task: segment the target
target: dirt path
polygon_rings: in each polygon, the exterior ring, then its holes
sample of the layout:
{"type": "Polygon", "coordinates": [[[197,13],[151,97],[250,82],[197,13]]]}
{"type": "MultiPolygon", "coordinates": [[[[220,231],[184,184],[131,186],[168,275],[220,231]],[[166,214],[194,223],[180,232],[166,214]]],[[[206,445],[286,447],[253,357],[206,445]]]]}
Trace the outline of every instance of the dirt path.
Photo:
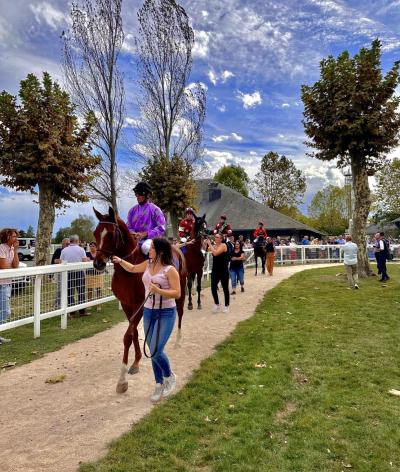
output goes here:
{"type": "MultiPolygon", "coordinates": [[[[127,393],[119,396],[114,392],[119,373],[122,351],[122,339],[127,323],[121,323],[109,330],[67,346],[38,360],[0,375],[0,469],[5,472],[75,472],[80,462],[93,461],[105,454],[108,442],[125,432],[151,410],[150,395],[154,386],[150,362],[147,358],[142,361],[140,374],[129,376],[129,388],[127,393]],[[52,385],[44,383],[48,377],[65,374],[64,382],[52,385]]],[[[186,311],[183,321],[183,336],[179,347],[174,347],[176,331],[167,348],[172,366],[178,377],[178,388],[182,387],[203,359],[211,355],[216,345],[231,333],[237,323],[251,316],[266,292],[291,275],[314,266],[293,266],[275,269],[274,277],[264,276],[253,277],[252,272],[246,272],[246,291],[232,297],[230,314],[211,314],[212,300],[209,288],[203,292],[203,311],[186,311]]]]}

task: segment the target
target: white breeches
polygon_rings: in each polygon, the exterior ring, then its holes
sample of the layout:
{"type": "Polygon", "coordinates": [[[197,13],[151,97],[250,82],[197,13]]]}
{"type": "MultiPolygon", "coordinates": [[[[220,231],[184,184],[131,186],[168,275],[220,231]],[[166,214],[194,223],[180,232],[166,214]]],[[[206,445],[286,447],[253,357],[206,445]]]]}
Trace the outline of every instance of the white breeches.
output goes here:
{"type": "Polygon", "coordinates": [[[153,239],[146,239],[141,245],[141,250],[144,255],[148,255],[149,254],[149,250],[151,246],[152,240],[153,239]]]}

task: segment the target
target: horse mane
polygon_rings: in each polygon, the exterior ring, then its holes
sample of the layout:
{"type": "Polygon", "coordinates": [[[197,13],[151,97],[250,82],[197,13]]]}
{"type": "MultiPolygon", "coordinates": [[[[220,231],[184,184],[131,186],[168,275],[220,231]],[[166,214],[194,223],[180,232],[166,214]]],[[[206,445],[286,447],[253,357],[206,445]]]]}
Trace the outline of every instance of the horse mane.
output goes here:
{"type": "Polygon", "coordinates": [[[116,216],[116,222],[122,234],[124,242],[126,243],[127,247],[126,251],[133,251],[137,246],[137,242],[133,237],[129,230],[125,221],[118,216],[116,216]]]}

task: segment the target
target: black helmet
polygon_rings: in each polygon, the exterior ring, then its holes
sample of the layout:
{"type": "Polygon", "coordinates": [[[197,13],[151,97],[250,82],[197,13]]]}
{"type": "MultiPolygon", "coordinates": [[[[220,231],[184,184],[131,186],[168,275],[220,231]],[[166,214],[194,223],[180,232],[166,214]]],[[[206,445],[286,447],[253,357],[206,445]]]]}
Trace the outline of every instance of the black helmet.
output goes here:
{"type": "Polygon", "coordinates": [[[146,182],[142,181],[140,183],[139,181],[133,189],[134,192],[140,195],[148,195],[152,193],[152,189],[150,185],[146,182]]]}

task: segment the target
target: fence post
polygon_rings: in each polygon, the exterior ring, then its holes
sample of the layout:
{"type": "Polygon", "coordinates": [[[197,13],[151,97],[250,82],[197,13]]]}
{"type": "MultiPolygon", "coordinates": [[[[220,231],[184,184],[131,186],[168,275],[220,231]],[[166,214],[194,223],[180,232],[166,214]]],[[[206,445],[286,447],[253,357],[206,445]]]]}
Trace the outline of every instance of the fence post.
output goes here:
{"type": "Polygon", "coordinates": [[[35,279],[34,288],[34,338],[36,338],[40,337],[40,322],[41,300],[41,291],[42,279],[42,275],[40,274],[41,275],[36,275],[35,279]]]}
{"type": "Polygon", "coordinates": [[[302,246],[301,249],[301,262],[304,266],[305,262],[305,246],[302,246]]]}
{"type": "Polygon", "coordinates": [[[68,314],[67,316],[68,296],[68,273],[67,269],[65,270],[58,275],[62,276],[60,277],[61,291],[61,297],[60,304],[63,311],[61,315],[61,329],[66,329],[67,327],[67,322],[68,314]]]}
{"type": "Polygon", "coordinates": [[[283,247],[280,247],[280,264],[283,265],[283,247]]]}

